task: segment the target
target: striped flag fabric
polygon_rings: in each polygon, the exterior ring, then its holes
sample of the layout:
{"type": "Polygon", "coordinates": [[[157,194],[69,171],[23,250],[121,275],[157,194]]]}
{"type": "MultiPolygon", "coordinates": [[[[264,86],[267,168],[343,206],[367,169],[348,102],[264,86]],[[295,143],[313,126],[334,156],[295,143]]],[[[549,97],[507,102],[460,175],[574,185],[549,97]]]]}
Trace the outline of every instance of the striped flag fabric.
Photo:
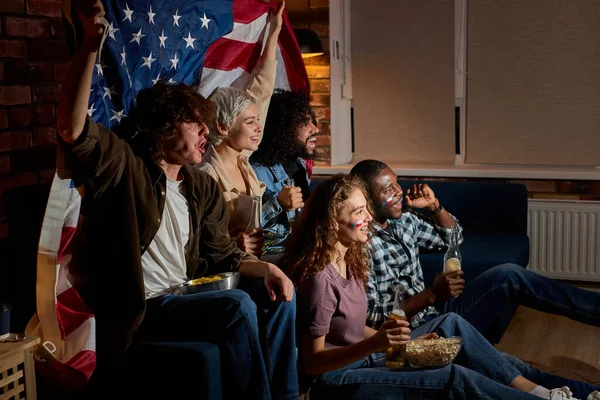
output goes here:
{"type": "MultiPolygon", "coordinates": [[[[278,3],[268,3],[258,0],[103,0],[106,23],[105,35],[94,70],[88,112],[94,121],[112,129],[117,129],[132,107],[137,92],[162,80],[196,85],[202,94],[207,97],[218,86],[246,87],[251,72],[259,59],[268,29],[269,12],[276,9],[278,3]]],[[[46,209],[38,249],[37,278],[37,311],[25,331],[41,337],[42,341],[36,352],[36,368],[43,385],[65,391],[81,389],[88,382],[96,366],[95,317],[76,291],[76,275],[72,273],[77,257],[78,244],[85,234],[81,226],[80,206],[82,201],[81,188],[74,186],[69,168],[65,167],[65,160],[59,149],[57,167],[46,209]]],[[[282,31],[279,36],[277,52],[278,66],[275,87],[309,92],[308,80],[301,54],[288,18],[284,12],[282,31]]],[[[81,42],[82,32],[73,0],[63,0],[63,15],[67,39],[74,54],[81,42]]]]}

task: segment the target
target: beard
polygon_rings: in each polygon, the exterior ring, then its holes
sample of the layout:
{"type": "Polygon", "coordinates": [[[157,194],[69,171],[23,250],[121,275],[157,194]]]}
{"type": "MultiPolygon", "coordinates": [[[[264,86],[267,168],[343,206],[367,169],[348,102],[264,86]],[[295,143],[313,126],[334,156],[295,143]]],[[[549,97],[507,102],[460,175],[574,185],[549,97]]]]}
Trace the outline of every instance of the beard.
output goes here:
{"type": "Polygon", "coordinates": [[[307,141],[313,136],[311,136],[304,142],[297,140],[294,141],[294,154],[298,157],[300,158],[312,160],[315,156],[315,150],[309,151],[308,147],[307,146],[307,141]]]}

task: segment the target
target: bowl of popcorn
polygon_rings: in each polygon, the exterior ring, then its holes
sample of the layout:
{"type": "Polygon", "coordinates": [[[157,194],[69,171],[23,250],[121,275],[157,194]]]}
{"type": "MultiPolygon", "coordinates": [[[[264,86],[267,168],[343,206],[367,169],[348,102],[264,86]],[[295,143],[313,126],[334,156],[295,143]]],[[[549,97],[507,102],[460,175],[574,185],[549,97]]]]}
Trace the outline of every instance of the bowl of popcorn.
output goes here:
{"type": "Polygon", "coordinates": [[[406,346],[406,360],[409,365],[414,368],[421,368],[442,367],[452,362],[460,351],[462,344],[462,337],[454,337],[444,338],[443,337],[432,339],[415,339],[408,342],[406,346]]]}
{"type": "Polygon", "coordinates": [[[191,280],[178,285],[178,292],[181,294],[192,294],[202,292],[233,289],[237,287],[240,277],[238,272],[228,272],[204,277],[191,280]]]}

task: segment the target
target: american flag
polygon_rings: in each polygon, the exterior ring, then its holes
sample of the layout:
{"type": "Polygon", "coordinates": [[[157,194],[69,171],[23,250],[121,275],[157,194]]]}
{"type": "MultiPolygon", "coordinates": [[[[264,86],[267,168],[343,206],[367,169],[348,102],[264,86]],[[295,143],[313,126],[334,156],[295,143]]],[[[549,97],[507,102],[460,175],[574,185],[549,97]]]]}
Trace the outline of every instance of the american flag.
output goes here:
{"type": "MultiPolygon", "coordinates": [[[[250,73],[259,59],[268,29],[268,10],[276,10],[277,3],[267,3],[257,0],[103,0],[108,26],[99,59],[95,66],[88,109],[88,114],[98,123],[113,129],[126,117],[138,91],[161,80],[197,85],[204,96],[208,96],[216,87],[225,86],[245,88],[250,73]]],[[[277,50],[278,66],[275,87],[296,90],[308,90],[308,80],[301,54],[288,18],[284,12],[284,24],[279,37],[277,50]]],[[[65,10],[64,15],[69,27],[67,35],[74,50],[81,34],[73,4],[65,10]]]]}

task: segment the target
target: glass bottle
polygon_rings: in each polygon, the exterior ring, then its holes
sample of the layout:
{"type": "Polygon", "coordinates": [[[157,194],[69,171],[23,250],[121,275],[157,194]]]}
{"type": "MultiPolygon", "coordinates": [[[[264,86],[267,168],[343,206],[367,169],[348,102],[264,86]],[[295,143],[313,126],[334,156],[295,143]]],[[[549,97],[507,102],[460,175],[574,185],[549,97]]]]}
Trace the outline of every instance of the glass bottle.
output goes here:
{"type": "MultiPolygon", "coordinates": [[[[302,208],[297,208],[295,211],[294,217],[289,221],[292,223],[297,219],[299,215],[302,210],[302,208]]],[[[293,178],[289,178],[288,180],[289,182],[289,186],[295,187],[295,182],[293,178]]]]}
{"type": "MultiPolygon", "coordinates": [[[[399,368],[404,367],[406,355],[406,345],[395,345],[387,348],[386,353],[386,365],[391,368],[399,368]]],[[[395,293],[393,309],[389,319],[408,320],[405,313],[403,304],[406,288],[404,285],[400,284],[395,287],[395,293]]]]}
{"type": "Polygon", "coordinates": [[[461,269],[462,257],[459,250],[458,231],[458,226],[454,225],[451,229],[451,233],[449,246],[444,256],[444,262],[443,273],[453,272],[461,269]]]}
{"type": "Polygon", "coordinates": [[[254,229],[262,229],[261,219],[262,215],[262,200],[260,196],[252,196],[252,205],[250,211],[250,217],[248,221],[247,230],[254,229]]]}

